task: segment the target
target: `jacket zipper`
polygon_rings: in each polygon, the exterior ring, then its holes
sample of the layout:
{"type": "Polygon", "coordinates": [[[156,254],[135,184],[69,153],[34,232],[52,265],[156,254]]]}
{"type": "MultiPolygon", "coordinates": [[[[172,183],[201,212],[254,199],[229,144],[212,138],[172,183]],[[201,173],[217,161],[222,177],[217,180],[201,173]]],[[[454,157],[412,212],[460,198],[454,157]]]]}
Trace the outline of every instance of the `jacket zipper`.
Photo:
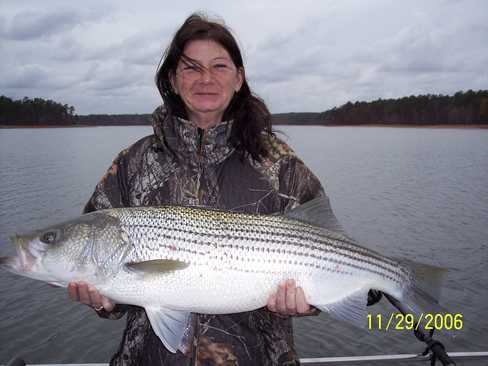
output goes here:
{"type": "MultiPolygon", "coordinates": [[[[198,166],[198,171],[196,193],[199,206],[202,204],[202,199],[200,186],[200,182],[203,171],[203,166],[202,162],[203,156],[203,147],[205,136],[205,130],[198,127],[198,144],[197,148],[198,166]]],[[[200,328],[199,314],[194,314],[194,323],[192,349],[193,347],[192,358],[190,364],[197,366],[199,362],[198,361],[198,344],[200,328]]]]}
{"type": "Polygon", "coordinates": [[[206,132],[206,130],[199,128],[198,129],[198,144],[197,148],[198,164],[198,175],[197,180],[196,195],[198,202],[199,205],[202,205],[202,193],[200,188],[201,178],[203,171],[203,148],[206,132]]]}
{"type": "Polygon", "coordinates": [[[198,128],[198,155],[200,160],[201,158],[201,157],[203,154],[203,143],[206,131],[204,129],[198,128]]]}

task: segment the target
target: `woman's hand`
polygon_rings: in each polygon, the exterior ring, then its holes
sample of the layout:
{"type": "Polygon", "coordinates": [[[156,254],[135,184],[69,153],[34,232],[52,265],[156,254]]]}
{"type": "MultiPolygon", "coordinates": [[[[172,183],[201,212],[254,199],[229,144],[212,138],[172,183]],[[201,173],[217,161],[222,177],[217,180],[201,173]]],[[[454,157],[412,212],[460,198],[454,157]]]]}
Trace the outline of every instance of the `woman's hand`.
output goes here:
{"type": "Polygon", "coordinates": [[[282,315],[305,315],[313,313],[315,310],[307,303],[303,289],[300,287],[296,287],[295,280],[289,279],[278,286],[277,292],[271,295],[268,300],[267,306],[270,311],[278,313],[282,315]]]}
{"type": "Polygon", "coordinates": [[[93,287],[83,282],[72,282],[68,284],[68,293],[71,300],[80,302],[89,306],[90,306],[97,311],[101,311],[103,309],[108,312],[112,311],[114,309],[115,305],[111,300],[106,297],[102,295],[93,287]]]}

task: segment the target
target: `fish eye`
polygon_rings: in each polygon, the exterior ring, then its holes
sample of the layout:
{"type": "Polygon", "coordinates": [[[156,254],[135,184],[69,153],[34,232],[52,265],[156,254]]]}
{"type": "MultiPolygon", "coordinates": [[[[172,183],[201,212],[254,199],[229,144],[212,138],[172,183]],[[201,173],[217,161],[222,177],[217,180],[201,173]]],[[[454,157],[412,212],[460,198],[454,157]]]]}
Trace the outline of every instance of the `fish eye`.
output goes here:
{"type": "Polygon", "coordinates": [[[48,231],[41,235],[40,239],[43,243],[48,244],[55,244],[59,236],[59,233],[56,231],[48,231]]]}

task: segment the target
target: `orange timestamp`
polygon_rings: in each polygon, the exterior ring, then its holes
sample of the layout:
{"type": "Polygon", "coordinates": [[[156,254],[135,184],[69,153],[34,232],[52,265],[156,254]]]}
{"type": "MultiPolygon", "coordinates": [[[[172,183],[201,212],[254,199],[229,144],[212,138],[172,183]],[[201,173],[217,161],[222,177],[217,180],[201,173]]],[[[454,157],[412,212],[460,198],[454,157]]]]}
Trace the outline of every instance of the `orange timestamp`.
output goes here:
{"type": "Polygon", "coordinates": [[[421,323],[424,330],[462,330],[463,326],[463,315],[460,313],[421,313],[416,320],[415,315],[408,313],[406,314],[393,312],[388,317],[381,314],[367,314],[368,328],[370,330],[377,330],[381,331],[396,330],[418,330],[421,323]]]}

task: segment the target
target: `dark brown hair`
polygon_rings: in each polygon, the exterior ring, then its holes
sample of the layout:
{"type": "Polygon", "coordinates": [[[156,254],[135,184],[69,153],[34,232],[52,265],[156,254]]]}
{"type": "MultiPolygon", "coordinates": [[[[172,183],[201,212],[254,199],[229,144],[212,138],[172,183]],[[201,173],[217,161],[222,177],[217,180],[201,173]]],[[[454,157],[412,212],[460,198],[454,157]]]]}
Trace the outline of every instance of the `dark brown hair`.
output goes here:
{"type": "Polygon", "coordinates": [[[173,91],[170,79],[171,75],[174,75],[180,58],[185,58],[183,51],[187,43],[194,40],[211,40],[221,45],[229,54],[236,67],[242,69],[243,75],[243,83],[239,91],[233,97],[223,116],[224,120],[234,119],[231,135],[231,143],[244,155],[249,154],[254,159],[259,161],[268,154],[263,141],[263,132],[271,136],[272,132],[270,112],[263,101],[251,92],[246,80],[242,56],[237,43],[230,31],[222,24],[209,20],[201,14],[194,14],[188,17],[176,33],[171,43],[165,52],[159,65],[155,80],[165,106],[170,114],[184,118],[188,118],[184,104],[180,97],[173,91]]]}

